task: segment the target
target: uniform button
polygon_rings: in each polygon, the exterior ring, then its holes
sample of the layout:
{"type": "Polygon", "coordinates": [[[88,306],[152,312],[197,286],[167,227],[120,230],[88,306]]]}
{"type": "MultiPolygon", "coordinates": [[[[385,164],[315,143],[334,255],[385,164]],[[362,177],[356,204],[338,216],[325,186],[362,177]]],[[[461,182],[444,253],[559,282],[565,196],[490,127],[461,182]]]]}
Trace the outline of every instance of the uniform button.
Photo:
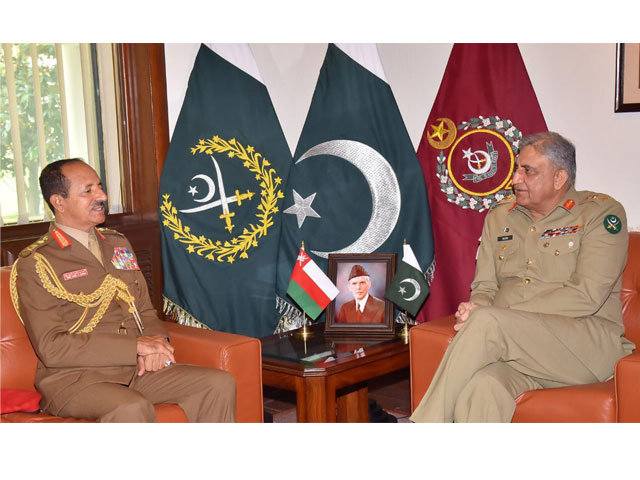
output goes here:
{"type": "Polygon", "coordinates": [[[529,265],[530,265],[534,262],[533,261],[531,258],[527,258],[526,260],[526,264],[529,265]]]}
{"type": "Polygon", "coordinates": [[[525,284],[529,284],[531,280],[529,279],[531,278],[525,278],[524,281],[525,284]]]}
{"type": "Polygon", "coordinates": [[[530,228],[531,233],[532,232],[536,232],[536,227],[532,225],[530,228]]]}
{"type": "Polygon", "coordinates": [[[549,242],[545,242],[543,246],[545,248],[549,247],[550,243],[549,245],[549,242]]]}
{"type": "Polygon", "coordinates": [[[499,255],[498,259],[501,261],[504,259],[504,255],[499,255]]]}
{"type": "Polygon", "coordinates": [[[560,251],[556,249],[554,252],[554,255],[557,256],[560,254],[560,251]]]}

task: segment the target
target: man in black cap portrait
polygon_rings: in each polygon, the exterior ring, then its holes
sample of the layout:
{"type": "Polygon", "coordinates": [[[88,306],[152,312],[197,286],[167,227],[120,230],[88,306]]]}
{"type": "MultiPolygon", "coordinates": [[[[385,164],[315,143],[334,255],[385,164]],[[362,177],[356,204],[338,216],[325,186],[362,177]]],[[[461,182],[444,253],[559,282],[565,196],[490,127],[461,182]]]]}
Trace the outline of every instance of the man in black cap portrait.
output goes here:
{"type": "Polygon", "coordinates": [[[368,293],[371,286],[370,274],[361,265],[355,264],[351,270],[348,279],[348,287],[355,299],[342,305],[337,317],[336,323],[361,323],[370,324],[383,323],[385,305],[384,301],[376,298],[368,293]]]}

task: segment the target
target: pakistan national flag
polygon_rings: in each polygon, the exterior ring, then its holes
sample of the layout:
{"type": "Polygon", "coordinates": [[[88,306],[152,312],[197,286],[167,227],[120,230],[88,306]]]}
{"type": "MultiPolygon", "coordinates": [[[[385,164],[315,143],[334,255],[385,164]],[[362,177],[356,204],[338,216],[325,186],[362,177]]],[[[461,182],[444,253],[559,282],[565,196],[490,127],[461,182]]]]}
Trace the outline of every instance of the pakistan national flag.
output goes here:
{"type": "Polygon", "coordinates": [[[396,273],[385,293],[385,298],[415,317],[417,313],[429,294],[429,287],[425,278],[421,271],[419,263],[410,245],[403,245],[403,255],[402,259],[399,263],[396,273]]]}
{"type": "MultiPolygon", "coordinates": [[[[286,292],[293,266],[303,239],[308,253],[323,271],[327,271],[328,253],[401,253],[404,238],[414,247],[424,272],[431,266],[433,255],[430,217],[425,184],[417,158],[384,72],[375,45],[330,45],[323,63],[308,115],[296,150],[283,205],[282,232],[278,260],[277,288],[278,293],[277,314],[279,321],[278,330],[286,330],[300,326],[300,314],[286,292]]],[[[347,286],[338,284],[338,289],[343,290],[347,286]]]]}
{"type": "Polygon", "coordinates": [[[181,323],[254,336],[270,335],[276,326],[273,311],[275,300],[276,262],[280,230],[280,210],[291,160],[291,156],[268,94],[248,45],[223,44],[210,47],[202,44],[197,55],[182,108],[171,141],[160,184],[160,216],[162,235],[165,312],[175,315],[181,323]]]}

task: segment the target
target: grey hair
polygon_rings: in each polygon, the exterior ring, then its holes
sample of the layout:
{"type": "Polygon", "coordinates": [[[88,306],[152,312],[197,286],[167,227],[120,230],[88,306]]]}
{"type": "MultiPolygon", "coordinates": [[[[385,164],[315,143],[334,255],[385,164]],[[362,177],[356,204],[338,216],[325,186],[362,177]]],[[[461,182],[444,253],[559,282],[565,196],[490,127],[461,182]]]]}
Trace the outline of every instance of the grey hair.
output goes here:
{"type": "Polygon", "coordinates": [[[548,131],[532,134],[524,137],[519,144],[519,151],[522,151],[525,147],[530,146],[534,148],[538,153],[546,157],[557,167],[567,171],[569,178],[569,187],[575,185],[576,175],[576,161],[575,146],[568,140],[555,132],[548,131]]]}

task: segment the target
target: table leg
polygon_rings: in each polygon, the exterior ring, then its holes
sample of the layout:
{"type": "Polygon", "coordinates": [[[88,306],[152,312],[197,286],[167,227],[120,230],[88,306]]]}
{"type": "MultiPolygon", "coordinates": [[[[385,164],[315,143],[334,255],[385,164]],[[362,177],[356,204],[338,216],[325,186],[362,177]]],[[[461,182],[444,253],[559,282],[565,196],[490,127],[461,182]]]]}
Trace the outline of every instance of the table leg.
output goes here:
{"type": "Polygon", "coordinates": [[[296,380],[297,406],[297,417],[299,423],[309,422],[310,423],[317,423],[336,422],[336,417],[335,410],[336,406],[335,389],[328,385],[325,377],[305,377],[296,380]]]}
{"type": "Polygon", "coordinates": [[[361,423],[365,423],[369,422],[368,395],[368,388],[366,384],[357,386],[346,393],[337,397],[337,422],[361,423]]]}

